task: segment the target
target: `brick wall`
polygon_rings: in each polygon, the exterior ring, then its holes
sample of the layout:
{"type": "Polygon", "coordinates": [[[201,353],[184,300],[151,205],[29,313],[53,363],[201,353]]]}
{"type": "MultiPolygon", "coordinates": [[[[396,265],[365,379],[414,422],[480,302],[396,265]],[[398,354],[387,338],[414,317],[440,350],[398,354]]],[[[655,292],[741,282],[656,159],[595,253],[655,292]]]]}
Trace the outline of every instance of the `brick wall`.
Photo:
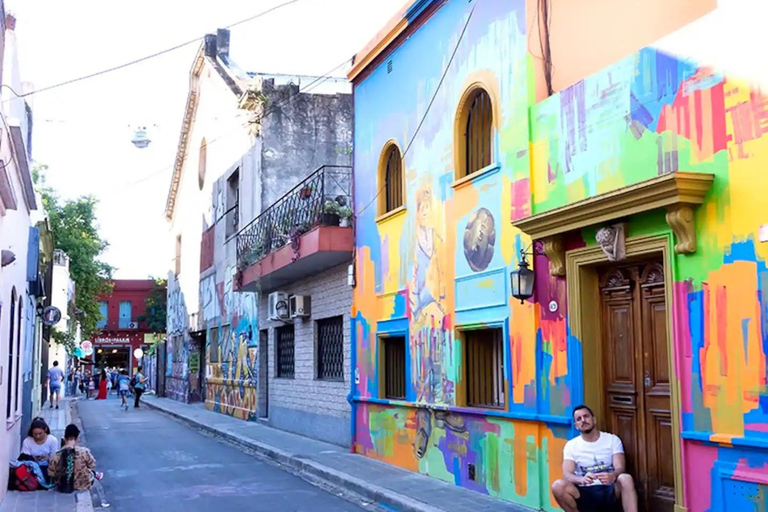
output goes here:
{"type": "Polygon", "coordinates": [[[350,388],[350,315],[352,300],[352,288],[347,285],[347,263],[317,275],[280,288],[284,293],[311,296],[311,317],[293,320],[295,343],[295,373],[293,379],[276,378],[276,328],[286,324],[268,319],[268,293],[260,298],[259,315],[260,328],[269,330],[267,374],[269,379],[268,386],[269,420],[274,426],[340,444],[347,444],[349,435],[350,407],[346,399],[350,388]],[[344,349],[344,381],[317,380],[317,320],[343,315],[344,349]]]}

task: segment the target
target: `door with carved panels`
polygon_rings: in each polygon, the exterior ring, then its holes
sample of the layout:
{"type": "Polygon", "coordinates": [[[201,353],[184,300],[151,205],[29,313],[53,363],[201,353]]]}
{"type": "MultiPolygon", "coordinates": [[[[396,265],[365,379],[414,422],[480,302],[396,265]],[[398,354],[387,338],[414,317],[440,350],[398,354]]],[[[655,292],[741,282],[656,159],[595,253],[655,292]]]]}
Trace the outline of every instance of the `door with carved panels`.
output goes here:
{"type": "Polygon", "coordinates": [[[648,512],[672,512],[674,504],[673,434],[671,416],[671,391],[668,358],[667,327],[667,310],[665,290],[664,269],[660,261],[646,262],[611,266],[601,270],[600,279],[602,326],[601,355],[602,359],[603,409],[606,418],[602,418],[604,429],[619,436],[624,444],[627,462],[627,470],[635,479],[641,510],[648,512]]]}

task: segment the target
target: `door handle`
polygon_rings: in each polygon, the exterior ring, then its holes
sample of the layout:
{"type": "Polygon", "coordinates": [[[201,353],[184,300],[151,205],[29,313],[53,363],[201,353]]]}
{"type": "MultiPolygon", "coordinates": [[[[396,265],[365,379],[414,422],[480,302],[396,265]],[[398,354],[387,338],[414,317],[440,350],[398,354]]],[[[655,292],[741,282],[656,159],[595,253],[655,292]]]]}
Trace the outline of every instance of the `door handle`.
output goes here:
{"type": "Polygon", "coordinates": [[[651,387],[651,379],[649,370],[646,370],[644,374],[644,384],[646,388],[651,387]]]}

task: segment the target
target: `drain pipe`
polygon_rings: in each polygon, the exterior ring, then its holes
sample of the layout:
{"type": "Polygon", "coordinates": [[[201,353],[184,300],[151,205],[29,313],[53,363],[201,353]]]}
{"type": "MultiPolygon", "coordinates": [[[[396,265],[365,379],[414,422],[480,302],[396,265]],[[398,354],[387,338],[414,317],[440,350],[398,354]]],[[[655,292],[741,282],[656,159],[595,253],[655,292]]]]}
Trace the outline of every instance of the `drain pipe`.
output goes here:
{"type": "MultiPolygon", "coordinates": [[[[350,350],[350,392],[346,399],[351,406],[350,431],[350,453],[356,453],[357,400],[357,386],[359,375],[356,369],[357,349],[357,315],[350,317],[350,341],[351,345],[350,350]]],[[[357,217],[355,210],[357,207],[355,183],[355,142],[354,138],[355,130],[355,87],[352,83],[352,93],[351,97],[352,105],[352,118],[351,123],[352,127],[351,178],[351,182],[353,209],[353,220],[352,224],[353,234],[353,254],[351,266],[351,283],[348,274],[348,283],[353,289],[353,302],[350,314],[357,311],[354,302],[354,288],[356,284],[357,232],[357,217]]]]}

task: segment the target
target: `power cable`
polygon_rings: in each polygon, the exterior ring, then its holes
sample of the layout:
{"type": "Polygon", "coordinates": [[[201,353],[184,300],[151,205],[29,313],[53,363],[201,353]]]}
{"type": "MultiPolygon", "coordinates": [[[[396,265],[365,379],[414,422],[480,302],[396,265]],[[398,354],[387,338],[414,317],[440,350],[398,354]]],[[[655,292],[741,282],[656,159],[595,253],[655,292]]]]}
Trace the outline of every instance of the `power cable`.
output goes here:
{"type": "MultiPolygon", "coordinates": [[[[254,122],[259,123],[280,108],[291,102],[293,98],[302,93],[307,93],[320,85],[332,77],[332,73],[349,62],[349,58],[329,70],[321,76],[317,77],[304,88],[300,88],[294,93],[290,95],[285,99],[275,103],[272,107],[268,107],[254,122]]],[[[127,183],[123,185],[121,191],[149,180],[175,166],[175,161],[170,164],[138,179],[127,183]]],[[[237,127],[219,136],[205,142],[205,148],[239,131],[243,127],[237,127]]],[[[187,152],[182,161],[184,163],[191,153],[187,152]]]]}
{"type": "MultiPolygon", "coordinates": [[[[480,1],[477,0],[470,11],[461,33],[442,75],[440,80],[424,113],[415,131],[405,149],[401,158],[401,169],[405,169],[405,157],[411,147],[423,124],[432,106],[443,83],[465,34],[475,9],[480,1]]],[[[386,180],[371,200],[354,217],[359,217],[374,203],[382,192],[386,187],[386,180]]]]}
{"type": "MultiPolygon", "coordinates": [[[[199,41],[205,36],[192,39],[174,46],[143,57],[138,59],[83,76],[68,80],[19,95],[14,92],[19,98],[22,98],[61,87],[92,78],[118,70],[143,62],[174,51],[199,41]]],[[[282,8],[300,1],[301,0],[289,0],[278,5],[245,19],[235,22],[224,27],[224,28],[230,28],[257,19],[282,8]]]]}

